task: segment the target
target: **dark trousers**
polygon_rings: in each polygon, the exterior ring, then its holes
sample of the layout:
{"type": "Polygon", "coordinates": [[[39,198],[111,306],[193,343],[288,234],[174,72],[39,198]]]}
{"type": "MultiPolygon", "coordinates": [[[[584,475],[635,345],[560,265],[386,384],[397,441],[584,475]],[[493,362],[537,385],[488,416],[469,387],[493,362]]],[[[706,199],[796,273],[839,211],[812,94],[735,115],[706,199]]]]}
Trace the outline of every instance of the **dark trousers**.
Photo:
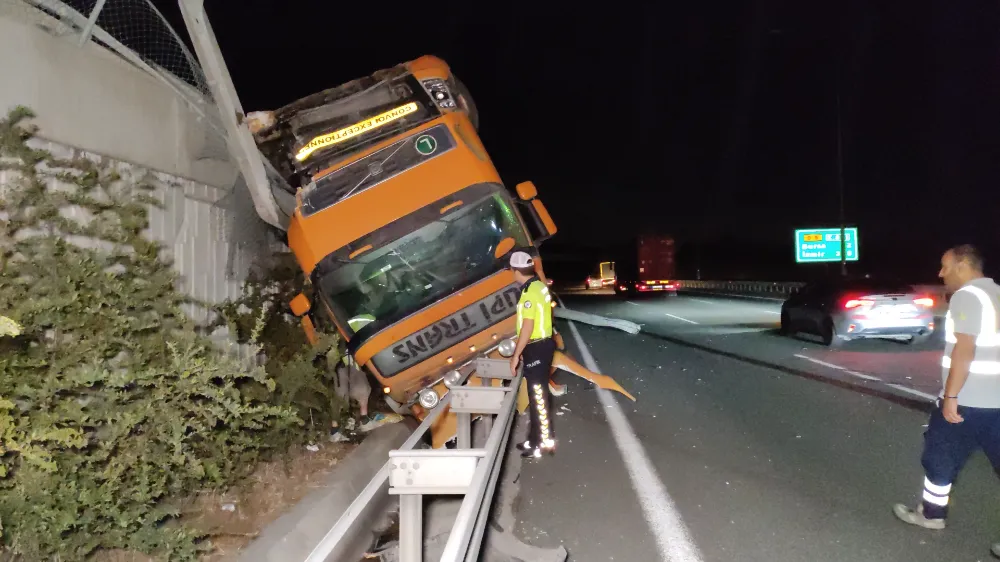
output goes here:
{"type": "Polygon", "coordinates": [[[547,338],[529,343],[524,349],[522,355],[524,379],[526,380],[530,404],[529,409],[531,423],[528,438],[531,447],[540,447],[553,439],[553,414],[551,410],[551,398],[548,385],[549,375],[556,346],[553,338],[547,338]]]}
{"type": "Polygon", "coordinates": [[[942,416],[939,399],[937,408],[933,410],[925,435],[924,450],[922,456],[922,465],[925,471],[923,502],[924,515],[928,518],[947,518],[949,496],[952,483],[972,453],[981,447],[996,470],[1000,470],[1000,409],[975,408],[960,406],[958,411],[965,421],[957,424],[950,423],[942,416]]]}

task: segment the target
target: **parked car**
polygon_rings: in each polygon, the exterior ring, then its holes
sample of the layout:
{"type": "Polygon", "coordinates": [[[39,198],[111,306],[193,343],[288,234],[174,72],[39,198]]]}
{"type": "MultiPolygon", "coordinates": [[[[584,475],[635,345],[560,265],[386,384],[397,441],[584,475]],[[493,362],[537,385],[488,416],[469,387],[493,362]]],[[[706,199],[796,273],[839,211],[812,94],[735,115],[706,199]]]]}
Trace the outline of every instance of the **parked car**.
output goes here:
{"type": "Polygon", "coordinates": [[[808,284],[784,302],[781,309],[781,331],[785,336],[806,333],[818,335],[827,346],[835,347],[855,339],[878,338],[902,339],[912,343],[928,339],[935,329],[933,313],[934,301],[931,296],[919,293],[910,285],[891,280],[881,280],[866,278],[834,278],[808,284]]]}

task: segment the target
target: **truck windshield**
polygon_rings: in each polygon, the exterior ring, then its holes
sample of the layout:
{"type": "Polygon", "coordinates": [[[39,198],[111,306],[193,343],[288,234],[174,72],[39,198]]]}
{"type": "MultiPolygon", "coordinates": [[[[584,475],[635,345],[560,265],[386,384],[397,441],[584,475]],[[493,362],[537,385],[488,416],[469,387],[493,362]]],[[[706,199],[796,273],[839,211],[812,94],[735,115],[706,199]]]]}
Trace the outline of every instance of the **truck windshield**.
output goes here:
{"type": "Polygon", "coordinates": [[[504,260],[495,258],[494,251],[501,240],[511,236],[519,246],[527,246],[528,240],[507,193],[498,192],[465,205],[385,245],[346,262],[339,263],[319,277],[318,286],[340,323],[353,334],[372,321],[399,319],[431,304],[453,292],[503,269],[507,265],[504,260]]]}

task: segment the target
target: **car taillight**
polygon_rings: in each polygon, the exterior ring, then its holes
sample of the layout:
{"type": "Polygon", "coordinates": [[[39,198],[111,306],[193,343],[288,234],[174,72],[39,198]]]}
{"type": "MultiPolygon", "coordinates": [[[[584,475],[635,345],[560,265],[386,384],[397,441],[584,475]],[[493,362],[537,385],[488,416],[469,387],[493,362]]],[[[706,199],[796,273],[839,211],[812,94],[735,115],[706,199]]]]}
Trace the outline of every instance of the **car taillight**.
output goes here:
{"type": "Polygon", "coordinates": [[[869,307],[873,305],[874,301],[863,299],[848,299],[844,304],[844,309],[852,309],[862,307],[869,307]]]}
{"type": "Polygon", "coordinates": [[[619,289],[623,291],[627,289],[626,288],[625,286],[619,286],[619,289]]]}
{"type": "Polygon", "coordinates": [[[932,308],[934,305],[934,299],[930,297],[921,297],[913,300],[914,304],[928,308],[932,308]]]}

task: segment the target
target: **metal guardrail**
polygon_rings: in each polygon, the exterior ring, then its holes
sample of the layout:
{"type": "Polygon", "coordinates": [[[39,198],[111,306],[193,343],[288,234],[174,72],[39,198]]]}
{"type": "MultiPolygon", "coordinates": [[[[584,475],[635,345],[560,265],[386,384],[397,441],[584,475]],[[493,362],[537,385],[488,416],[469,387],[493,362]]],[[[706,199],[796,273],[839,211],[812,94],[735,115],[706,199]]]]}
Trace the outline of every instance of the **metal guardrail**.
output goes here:
{"type": "Polygon", "coordinates": [[[798,291],[806,283],[796,282],[741,281],[678,280],[680,290],[700,290],[716,292],[729,292],[742,295],[770,295],[776,298],[788,296],[798,291]]]}
{"type": "MultiPolygon", "coordinates": [[[[679,290],[702,291],[709,293],[754,297],[778,300],[782,300],[799,291],[805,284],[801,282],[738,281],[714,280],[677,280],[679,290]]],[[[947,307],[948,293],[943,285],[916,284],[912,286],[918,291],[934,297],[936,301],[935,309],[942,314],[947,307]]]]}
{"type": "Polygon", "coordinates": [[[440,560],[444,562],[472,562],[478,559],[507,442],[513,425],[515,405],[522,374],[511,376],[508,359],[477,359],[475,374],[483,379],[484,386],[463,385],[452,388],[399,448],[391,451],[388,460],[310,554],[304,562],[326,562],[342,559],[342,550],[363,524],[361,515],[370,503],[386,492],[399,497],[400,505],[399,558],[401,562],[421,562],[423,555],[423,495],[464,495],[463,499],[440,560]],[[415,449],[425,434],[447,407],[458,416],[457,446],[453,449],[415,449]],[[472,448],[471,425],[473,415],[482,415],[488,429],[488,436],[483,448],[472,448]],[[500,386],[485,385],[495,379],[508,380],[511,384],[500,386]]]}

